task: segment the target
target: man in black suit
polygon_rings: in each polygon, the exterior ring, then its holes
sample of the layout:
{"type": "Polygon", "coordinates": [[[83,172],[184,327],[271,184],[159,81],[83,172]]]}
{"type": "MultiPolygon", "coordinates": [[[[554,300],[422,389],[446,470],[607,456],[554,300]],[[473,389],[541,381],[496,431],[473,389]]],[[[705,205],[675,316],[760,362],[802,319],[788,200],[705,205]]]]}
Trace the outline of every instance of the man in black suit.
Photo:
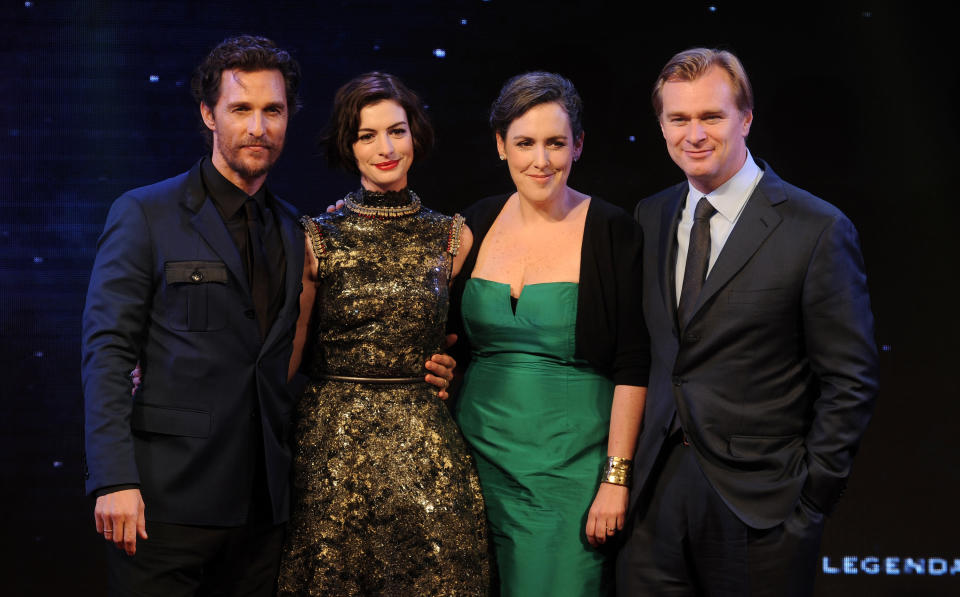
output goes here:
{"type": "Polygon", "coordinates": [[[662,70],[653,92],[654,107],[670,154],[688,180],[640,202],[634,214],[645,232],[643,310],[652,339],[652,365],[644,422],[636,455],[629,519],[617,565],[618,590],[626,595],[806,595],[811,594],[824,519],[841,495],[857,448],[872,411],[877,388],[877,357],[864,267],[856,230],[837,208],[780,179],[766,163],[753,159],[745,144],[753,120],[751,87],[740,61],[728,52],[697,48],[675,55],[662,70]]]}
{"type": "MultiPolygon", "coordinates": [[[[300,69],[291,56],[265,37],[241,36],[221,42],[198,67],[192,86],[212,151],[185,174],[123,194],[111,207],[93,266],[83,317],[83,379],[85,403],[86,487],[96,498],[96,530],[119,549],[108,549],[109,590],[114,595],[273,595],[284,525],[289,515],[291,414],[294,401],[286,385],[299,304],[305,247],[295,208],[273,196],[264,185],[267,173],[282,151],[288,119],[296,111],[300,69]],[[128,373],[140,362],[143,380],[132,399],[128,373]]],[[[445,378],[449,369],[433,367],[445,378]]],[[[445,387],[447,379],[432,378],[445,387]]]]}

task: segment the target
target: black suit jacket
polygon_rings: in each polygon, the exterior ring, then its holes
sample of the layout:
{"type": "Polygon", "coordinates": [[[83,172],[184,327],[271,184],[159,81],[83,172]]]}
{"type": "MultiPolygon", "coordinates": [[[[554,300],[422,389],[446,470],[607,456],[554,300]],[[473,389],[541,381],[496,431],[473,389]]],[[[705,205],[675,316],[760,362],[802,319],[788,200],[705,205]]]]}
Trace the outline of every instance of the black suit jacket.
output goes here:
{"type": "Polygon", "coordinates": [[[271,203],[281,233],[286,261],[285,302],[266,338],[262,342],[242,259],[214,203],[206,197],[198,163],[188,173],[124,194],[112,204],[98,247],[83,315],[82,373],[85,403],[86,486],[89,493],[111,485],[139,483],[149,520],[186,524],[227,526],[245,524],[260,443],[262,447],[274,521],[286,520],[289,512],[290,422],[293,400],[285,384],[299,304],[300,275],[303,265],[303,237],[291,206],[274,198],[271,203]],[[144,382],[132,399],[129,373],[139,359],[144,382]]]}
{"type": "Polygon", "coordinates": [[[850,221],[835,207],[780,179],[765,163],[758,162],[765,171],[707,278],[690,323],[683,329],[677,329],[675,287],[676,229],[689,185],[681,183],[639,203],[634,214],[644,230],[644,312],[652,343],[652,363],[643,430],[638,443],[632,503],[647,481],[676,411],[705,476],[736,515],[753,528],[770,528],[785,520],[801,496],[820,510],[830,512],[841,494],[862,434],[872,413],[877,387],[877,356],[865,273],[857,233],[850,221]]]}

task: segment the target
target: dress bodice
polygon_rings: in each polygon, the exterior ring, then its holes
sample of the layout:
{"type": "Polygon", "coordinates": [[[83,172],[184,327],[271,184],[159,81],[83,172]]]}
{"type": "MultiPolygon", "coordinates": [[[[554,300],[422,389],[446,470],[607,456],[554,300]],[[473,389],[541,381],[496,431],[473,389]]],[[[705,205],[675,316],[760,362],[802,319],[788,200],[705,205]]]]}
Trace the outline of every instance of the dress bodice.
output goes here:
{"type": "Polygon", "coordinates": [[[525,285],[514,310],[510,303],[510,285],[481,278],[470,278],[465,286],[462,309],[465,327],[477,357],[495,358],[499,355],[508,355],[514,359],[529,355],[564,363],[574,363],[575,330],[578,294],[578,284],[570,282],[555,282],[525,285]]]}
{"type": "Polygon", "coordinates": [[[425,361],[442,347],[449,299],[448,282],[452,267],[451,238],[460,231],[455,219],[424,208],[413,214],[392,218],[367,217],[356,214],[345,208],[304,221],[318,257],[318,285],[313,316],[314,328],[307,370],[312,377],[321,373],[368,377],[402,377],[423,375],[425,361]]]}

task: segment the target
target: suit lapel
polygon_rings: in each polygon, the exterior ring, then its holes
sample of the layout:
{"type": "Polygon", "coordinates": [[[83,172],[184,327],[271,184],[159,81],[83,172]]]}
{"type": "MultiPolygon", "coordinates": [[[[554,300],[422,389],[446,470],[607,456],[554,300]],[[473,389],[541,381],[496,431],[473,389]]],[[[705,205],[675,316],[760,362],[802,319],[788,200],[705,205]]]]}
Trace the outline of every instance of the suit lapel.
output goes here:
{"type": "Polygon", "coordinates": [[[190,220],[193,227],[222,260],[245,292],[249,294],[250,290],[247,280],[246,271],[243,266],[239,252],[213,202],[208,200],[201,176],[202,159],[193,167],[188,175],[187,190],[183,202],[186,207],[194,213],[190,220]]]}
{"type": "Polygon", "coordinates": [[[245,270],[243,266],[239,252],[228,231],[220,215],[212,201],[205,201],[198,211],[191,219],[191,223],[197,231],[224,262],[245,292],[249,294],[250,292],[245,270]]]}
{"type": "Polygon", "coordinates": [[[678,185],[677,193],[662,204],[658,255],[660,256],[658,277],[661,285],[661,295],[664,302],[665,310],[676,329],[676,308],[677,310],[675,283],[676,240],[677,228],[680,214],[688,188],[686,184],[678,185]]]}
{"type": "Polygon", "coordinates": [[[303,238],[299,233],[299,225],[287,215],[282,207],[277,206],[273,211],[280,226],[281,235],[285,253],[286,269],[284,286],[285,290],[285,301],[263,343],[264,347],[269,346],[287,326],[287,315],[291,312],[292,302],[299,303],[300,293],[299,285],[302,279],[304,249],[303,238]]]}
{"type": "Polygon", "coordinates": [[[765,163],[757,162],[764,167],[764,174],[760,182],[748,200],[740,217],[730,234],[714,265],[706,279],[690,321],[695,319],[703,306],[737,274],[779,224],[782,218],[773,205],[785,200],[786,196],[782,188],[782,182],[765,163]]]}

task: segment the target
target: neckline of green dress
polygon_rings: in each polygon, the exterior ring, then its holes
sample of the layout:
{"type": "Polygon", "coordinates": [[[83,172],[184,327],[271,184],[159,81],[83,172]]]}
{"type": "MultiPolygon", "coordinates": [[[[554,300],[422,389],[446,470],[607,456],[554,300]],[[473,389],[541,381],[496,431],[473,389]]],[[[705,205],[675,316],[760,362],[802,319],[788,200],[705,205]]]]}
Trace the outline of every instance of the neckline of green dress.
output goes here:
{"type": "MultiPolygon", "coordinates": [[[[514,297],[519,300],[523,295],[524,291],[528,288],[535,287],[553,285],[562,285],[579,286],[578,282],[557,281],[555,282],[546,282],[525,284],[521,289],[521,293],[519,297],[514,297]]],[[[510,284],[477,277],[472,277],[468,279],[468,282],[477,281],[501,287],[505,287],[508,293],[512,298],[511,288],[510,284]]]]}

